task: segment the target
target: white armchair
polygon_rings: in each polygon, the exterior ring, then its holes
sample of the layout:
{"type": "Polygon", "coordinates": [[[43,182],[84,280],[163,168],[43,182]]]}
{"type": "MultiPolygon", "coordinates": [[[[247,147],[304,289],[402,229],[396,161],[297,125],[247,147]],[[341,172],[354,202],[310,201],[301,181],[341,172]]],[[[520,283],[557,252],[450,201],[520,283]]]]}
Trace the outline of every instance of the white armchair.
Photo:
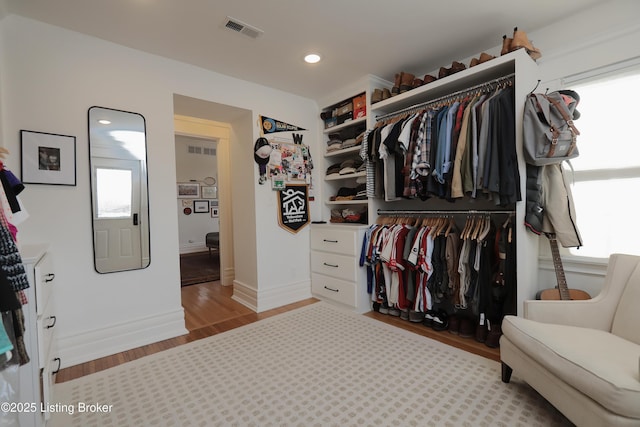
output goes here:
{"type": "Polygon", "coordinates": [[[577,426],[640,426],[640,257],[616,254],[610,257],[604,286],[600,294],[591,300],[575,301],[525,301],[523,317],[506,316],[502,324],[503,335],[500,341],[503,382],[508,383],[513,370],[577,426]]]}

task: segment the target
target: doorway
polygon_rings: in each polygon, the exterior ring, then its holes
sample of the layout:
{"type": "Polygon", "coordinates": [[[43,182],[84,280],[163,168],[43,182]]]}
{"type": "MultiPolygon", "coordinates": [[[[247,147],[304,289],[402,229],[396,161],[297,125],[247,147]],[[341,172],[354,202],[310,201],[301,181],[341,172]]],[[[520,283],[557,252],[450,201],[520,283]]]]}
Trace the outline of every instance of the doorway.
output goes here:
{"type": "MultiPolygon", "coordinates": [[[[231,206],[237,202],[232,200],[231,181],[231,151],[233,146],[246,139],[247,135],[252,135],[252,111],[182,95],[174,94],[174,124],[175,134],[199,138],[217,139],[216,156],[218,169],[217,186],[219,204],[220,278],[219,285],[225,288],[227,292],[222,294],[226,300],[224,304],[236,304],[232,299],[235,276],[234,243],[234,217],[231,206]]],[[[192,300],[185,297],[185,291],[191,288],[195,289],[201,285],[182,287],[182,296],[183,306],[192,300]]],[[[215,310],[217,305],[213,304],[210,309],[215,310]]]]}
{"type": "Polygon", "coordinates": [[[185,286],[220,280],[220,228],[218,188],[219,180],[217,156],[218,139],[197,137],[177,134],[175,139],[177,192],[178,191],[177,205],[181,284],[185,286]]]}

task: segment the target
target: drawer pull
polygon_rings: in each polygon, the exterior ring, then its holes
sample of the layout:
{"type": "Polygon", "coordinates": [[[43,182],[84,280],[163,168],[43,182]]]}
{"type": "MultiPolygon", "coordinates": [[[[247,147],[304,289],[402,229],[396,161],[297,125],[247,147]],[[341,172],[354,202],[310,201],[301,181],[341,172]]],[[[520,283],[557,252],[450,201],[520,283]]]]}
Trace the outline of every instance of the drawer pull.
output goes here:
{"type": "Polygon", "coordinates": [[[48,318],[54,321],[50,324],[46,326],[46,329],[49,329],[54,327],[57,321],[57,320],[56,316],[51,316],[48,318]]]}
{"type": "Polygon", "coordinates": [[[339,289],[334,289],[329,287],[325,285],[324,288],[324,289],[334,292],[338,293],[339,291],[339,289]]]}
{"type": "Polygon", "coordinates": [[[340,265],[325,263],[327,262],[323,262],[324,265],[329,267],[338,268],[339,266],[340,265]]]}
{"type": "Polygon", "coordinates": [[[338,240],[323,239],[324,242],[333,243],[338,243],[338,240]]]}
{"type": "Polygon", "coordinates": [[[53,375],[57,374],[60,370],[61,368],[61,359],[57,357],[52,360],[56,362],[57,362],[58,365],[56,369],[51,372],[52,376],[53,375]]]}
{"type": "Polygon", "coordinates": [[[47,283],[53,281],[55,277],[55,274],[51,273],[46,275],[45,276],[45,283],[47,283]]]}

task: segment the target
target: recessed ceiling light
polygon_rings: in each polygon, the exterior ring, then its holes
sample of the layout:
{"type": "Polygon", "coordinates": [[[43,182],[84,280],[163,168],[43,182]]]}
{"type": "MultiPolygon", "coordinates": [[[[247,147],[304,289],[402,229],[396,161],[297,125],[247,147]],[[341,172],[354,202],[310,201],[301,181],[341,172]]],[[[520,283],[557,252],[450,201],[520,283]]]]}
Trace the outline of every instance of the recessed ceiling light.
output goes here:
{"type": "Polygon", "coordinates": [[[321,59],[321,58],[319,54],[311,53],[313,54],[309,54],[304,57],[305,62],[312,64],[314,64],[320,61],[321,59]]]}
{"type": "Polygon", "coordinates": [[[110,123],[112,122],[106,119],[101,119],[97,121],[99,122],[98,123],[106,125],[108,124],[112,124],[110,123]]]}

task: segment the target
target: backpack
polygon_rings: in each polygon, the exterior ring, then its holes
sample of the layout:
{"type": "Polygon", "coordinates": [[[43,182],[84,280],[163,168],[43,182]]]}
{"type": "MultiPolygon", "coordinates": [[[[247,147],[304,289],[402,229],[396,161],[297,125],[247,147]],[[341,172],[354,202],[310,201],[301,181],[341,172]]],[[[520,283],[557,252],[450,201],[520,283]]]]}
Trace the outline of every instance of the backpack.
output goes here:
{"type": "Polygon", "coordinates": [[[570,90],[562,90],[547,94],[537,93],[531,93],[527,97],[524,109],[523,126],[523,134],[524,138],[523,149],[526,162],[532,165],[539,166],[550,164],[556,164],[574,158],[578,156],[577,137],[580,133],[572,121],[579,118],[579,113],[576,109],[579,99],[578,93],[570,90]]]}

